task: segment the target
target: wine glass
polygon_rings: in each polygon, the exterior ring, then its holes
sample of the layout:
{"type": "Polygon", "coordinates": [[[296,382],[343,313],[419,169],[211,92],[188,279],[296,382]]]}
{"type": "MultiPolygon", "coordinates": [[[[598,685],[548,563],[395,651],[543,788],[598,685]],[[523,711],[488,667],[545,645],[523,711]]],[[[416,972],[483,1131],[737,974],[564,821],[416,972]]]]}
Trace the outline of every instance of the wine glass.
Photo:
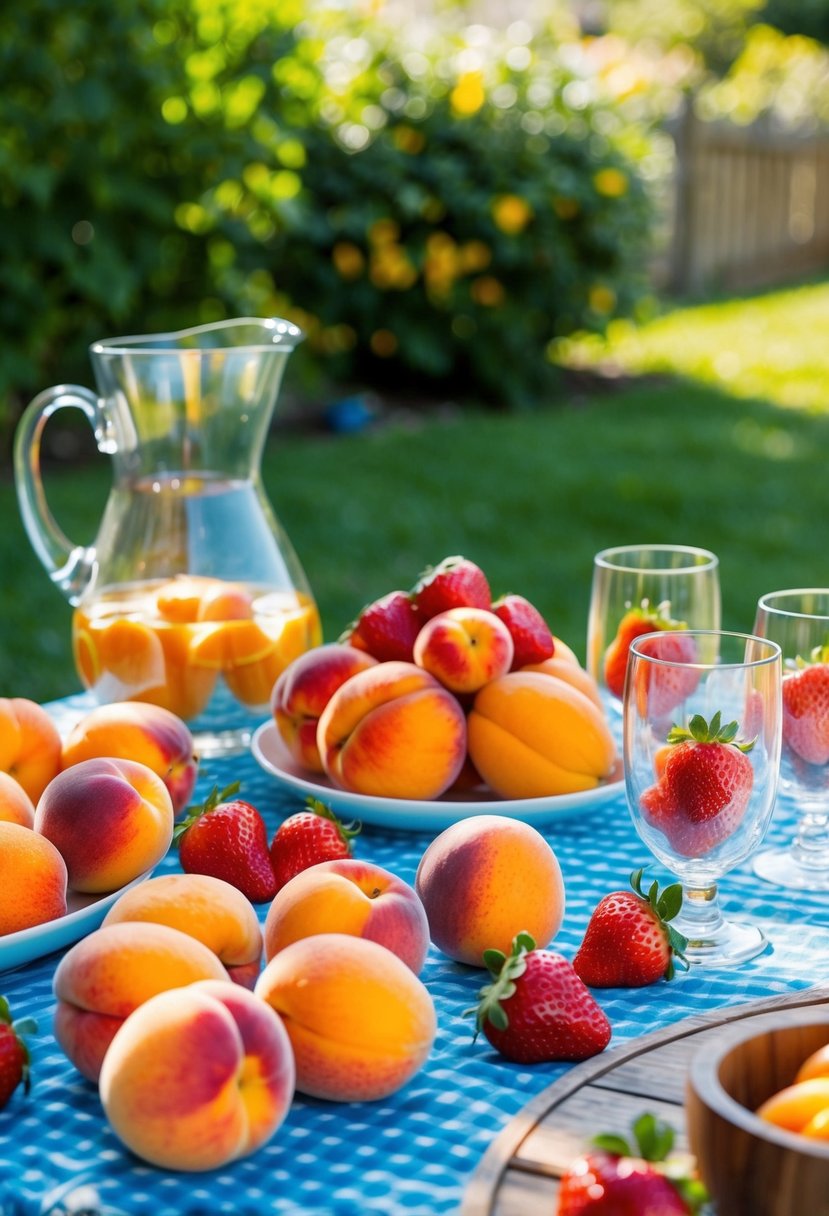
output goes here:
{"type": "Polygon", "coordinates": [[[688,941],[685,953],[689,962],[729,966],[753,957],[765,948],[766,940],[758,926],[723,917],[716,884],[724,874],[748,858],[758,848],[772,815],[780,767],[782,661],[778,643],[749,634],[691,630],[674,635],[683,642],[684,658],[677,660],[671,634],[659,632],[632,641],[625,689],[623,723],[626,794],[635,829],[652,854],[679,879],[683,889],[682,908],[672,924],[688,941]]]}
{"type": "Polygon", "coordinates": [[[783,660],[781,790],[795,799],[798,818],[796,834],[789,847],[768,849],[756,855],[753,861],[754,872],[769,882],[798,890],[829,891],[829,589],[799,589],[771,592],[759,598],[755,620],[755,632],[780,644],[783,660]]]}
{"type": "Polygon", "coordinates": [[[706,549],[682,545],[652,544],[608,548],[595,555],[588,619],[587,642],[587,668],[598,684],[609,707],[621,712],[629,645],[633,638],[658,629],[720,629],[721,608],[718,557],[706,549]]]}

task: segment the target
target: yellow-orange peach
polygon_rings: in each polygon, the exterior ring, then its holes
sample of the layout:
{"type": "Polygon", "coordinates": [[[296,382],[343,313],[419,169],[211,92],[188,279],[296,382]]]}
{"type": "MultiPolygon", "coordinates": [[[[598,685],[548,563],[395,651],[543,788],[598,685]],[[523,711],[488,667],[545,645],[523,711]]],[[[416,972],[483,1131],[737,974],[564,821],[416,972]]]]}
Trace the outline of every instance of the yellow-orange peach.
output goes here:
{"type": "Polygon", "coordinates": [[[584,693],[560,679],[537,672],[516,671],[488,684],[477,694],[468,719],[469,752],[473,762],[490,788],[503,798],[516,799],[550,796],[592,789],[611,776],[617,761],[616,745],[604,714],[584,693]]]}
{"type": "Polygon", "coordinates": [[[567,658],[561,658],[556,655],[537,664],[524,665],[520,670],[526,672],[538,672],[560,679],[576,688],[590,699],[604,715],[605,710],[600,690],[596,681],[587,671],[567,658]]]}
{"type": "Polygon", "coordinates": [[[274,956],[261,974],[254,991],[283,1018],[294,1051],[297,1089],[310,1096],[339,1101],[375,1100],[388,1096],[408,1082],[426,1061],[436,1033],[436,1015],[430,994],[408,966],[382,944],[345,934],[327,933],[296,941],[274,956]]]}
{"type": "Polygon", "coordinates": [[[158,993],[205,979],[230,981],[226,971],[212,950],[191,936],[169,926],[145,922],[122,922],[99,928],[71,948],[59,962],[53,981],[56,1004],[54,1031],[57,1042],[75,1067],[88,1079],[97,1081],[105,1053],[122,1022],[133,1010],[158,993]]]}
{"type": "Polygon", "coordinates": [[[70,887],[79,892],[98,894],[117,890],[156,865],[165,854],[172,840],[174,818],[171,798],[161,778],[145,765],[131,760],[101,758],[82,761],[63,771],[49,783],[37,805],[34,829],[57,847],[66,862],[70,887]]]}
{"type": "Polygon", "coordinates": [[[19,823],[1,821],[0,826],[0,935],[10,934],[47,922],[64,915],[67,909],[67,869],[59,851],[47,840],[19,823]]]}
{"type": "Polygon", "coordinates": [[[281,1020],[268,1005],[245,990],[223,981],[198,981],[185,988],[158,993],[132,1012],[117,1031],[103,1061],[100,1077],[100,1096],[105,1114],[116,1135],[137,1156],[164,1169],[187,1171],[212,1170],[254,1152],[272,1138],[289,1110],[294,1092],[295,1071],[291,1045],[281,1020]]]}
{"type": "Polygon", "coordinates": [[[26,698],[0,698],[0,770],[9,773],[24,789],[32,801],[36,803],[44,788],[61,769],[61,738],[56,725],[42,706],[26,698]]]}
{"type": "Polygon", "coordinates": [[[509,671],[513,660],[514,644],[508,628],[493,611],[473,607],[457,607],[438,614],[425,623],[415,639],[413,654],[415,663],[431,673],[447,688],[458,694],[474,693],[485,684],[509,671]]]}
{"type": "Polygon", "coordinates": [[[260,971],[263,949],[262,931],[253,905],[240,890],[221,879],[209,875],[176,873],[156,876],[125,891],[107,912],[102,925],[133,921],[165,924],[193,936],[213,951],[222,963],[233,981],[252,989],[260,971]]]}
{"type": "Polygon", "coordinates": [[[559,863],[553,850],[536,828],[519,820],[499,815],[477,815],[461,820],[445,829],[424,851],[417,870],[415,888],[426,910],[432,942],[444,953],[456,961],[482,968],[484,950],[495,947],[508,955],[513,937],[523,929],[531,934],[540,948],[548,945],[559,931],[565,908],[565,891],[559,863]]]}
{"type": "Polygon", "coordinates": [[[34,822],[35,809],[32,800],[20,784],[6,772],[0,771],[0,821],[15,823],[32,829],[34,822]]]}
{"type": "Polygon", "coordinates": [[[191,798],[197,774],[198,763],[190,730],[182,720],[170,711],[159,706],[137,702],[117,702],[92,709],[73,727],[63,745],[61,766],[65,769],[84,760],[103,757],[130,759],[145,764],[163,780],[170,794],[176,814],[182,813],[191,798]]]}
{"type": "Polygon", "coordinates": [[[566,643],[561,638],[554,634],[553,639],[555,648],[553,657],[565,660],[577,666],[581,666],[578,657],[571,647],[566,643]]]}
{"type": "Polygon", "coordinates": [[[466,720],[459,702],[438,680],[414,664],[400,661],[382,662],[352,676],[333,694],[319,720],[317,742],[325,771],[335,784],[350,791],[368,795],[414,799],[435,799],[453,784],[463,765],[466,753],[466,720]]]}
{"type": "Polygon", "coordinates": [[[269,908],[264,929],[265,955],[268,960],[292,942],[321,933],[336,932],[349,934],[378,942],[391,950],[418,975],[423,966],[429,945],[428,923],[421,901],[411,886],[389,871],[371,862],[348,858],[319,863],[299,873],[279,890],[269,908]]]}
{"type": "Polygon", "coordinates": [[[338,643],[330,643],[310,650],[296,658],[274,682],[270,705],[280,735],[293,758],[308,771],[322,773],[324,769],[317,745],[317,729],[320,716],[334,693],[355,673],[376,665],[377,660],[364,651],[338,643]]]}

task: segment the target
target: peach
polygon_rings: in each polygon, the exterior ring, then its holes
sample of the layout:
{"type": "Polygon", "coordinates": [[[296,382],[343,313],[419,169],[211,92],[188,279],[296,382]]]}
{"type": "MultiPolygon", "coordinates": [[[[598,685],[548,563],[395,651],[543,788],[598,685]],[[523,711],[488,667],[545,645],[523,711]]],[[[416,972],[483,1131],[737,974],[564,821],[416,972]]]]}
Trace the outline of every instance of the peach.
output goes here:
{"type": "Polygon", "coordinates": [[[0,826],[0,935],[14,933],[63,916],[67,910],[67,868],[59,852],[51,842],[38,835],[28,827],[15,822],[1,821],[0,826]]]}
{"type": "Polygon", "coordinates": [[[36,803],[44,788],[61,769],[61,739],[57,728],[45,709],[35,702],[24,698],[0,698],[0,770],[8,773],[21,785],[32,801],[36,803]]]}
{"type": "Polygon", "coordinates": [[[0,771],[0,821],[15,823],[28,828],[33,828],[35,809],[32,800],[20,784],[12,777],[8,773],[0,771]]]}
{"type": "Polygon", "coordinates": [[[490,681],[509,672],[513,660],[514,644],[508,628],[493,611],[473,607],[457,607],[438,614],[425,623],[415,639],[413,655],[415,663],[431,673],[447,688],[458,694],[473,693],[490,681]]]}
{"type": "Polygon", "coordinates": [[[61,959],[54,974],[53,987],[56,1004],[53,1033],[59,1045],[76,1068],[89,1080],[97,1081],[106,1051],[125,1018],[143,1002],[163,991],[181,988],[197,980],[212,979],[230,982],[226,971],[212,950],[193,937],[167,925],[149,923],[123,922],[99,928],[71,948],[61,959]]]}
{"type": "Polygon", "coordinates": [[[453,960],[482,968],[484,949],[495,948],[509,954],[513,937],[523,929],[531,934],[541,949],[551,942],[560,928],[565,910],[565,889],[556,853],[533,826],[504,816],[484,814],[460,820],[440,833],[424,851],[416,873],[415,888],[426,910],[432,943],[453,960]]]}
{"type": "Polygon", "coordinates": [[[168,925],[192,936],[212,950],[223,964],[232,980],[252,990],[260,970],[263,948],[262,931],[253,905],[240,890],[221,879],[209,875],[176,873],[154,877],[125,891],[107,912],[102,925],[126,922],[149,922],[168,925]]]}
{"type": "Polygon", "coordinates": [[[330,643],[305,652],[288,665],[274,683],[270,703],[273,716],[280,735],[292,757],[308,771],[323,773],[324,769],[316,740],[319,717],[336,690],[351,676],[376,664],[377,660],[364,651],[337,643],[330,643]]]}
{"type": "Polygon", "coordinates": [[[593,789],[610,777],[617,762],[616,744],[603,712],[584,693],[560,679],[537,672],[516,671],[490,683],[478,692],[468,719],[469,752],[473,762],[490,788],[503,798],[518,799],[557,795],[593,789]]]}
{"type": "Polygon", "coordinates": [[[326,774],[338,786],[360,794],[413,799],[435,799],[456,780],[466,756],[466,720],[459,702],[437,679],[416,665],[402,661],[380,662],[351,677],[332,695],[318,723],[317,743],[326,774]]]}
{"type": "Polygon", "coordinates": [[[583,693],[592,701],[603,714],[605,713],[604,703],[597,683],[593,676],[584,669],[567,658],[561,658],[556,655],[537,664],[526,665],[519,670],[526,672],[537,672],[548,675],[564,681],[583,693]]]}
{"type": "Polygon", "coordinates": [[[63,745],[61,766],[65,769],[81,761],[100,757],[123,758],[144,763],[162,779],[170,794],[176,815],[183,812],[190,800],[197,775],[198,763],[190,730],[182,720],[170,711],[159,706],[137,702],[117,702],[95,708],[83,717],[70,732],[63,745]]]}
{"type": "Polygon", "coordinates": [[[297,1089],[309,1096],[339,1101],[360,1101],[384,1098],[405,1085],[427,1060],[436,1032],[436,1014],[430,994],[408,965],[380,943],[340,933],[327,933],[304,938],[287,946],[269,961],[254,991],[282,1017],[294,1050],[297,1089]]]}
{"type": "Polygon", "coordinates": [[[197,616],[198,621],[215,621],[248,620],[253,617],[253,602],[251,593],[241,585],[224,582],[217,582],[204,592],[198,605],[197,616]]]}
{"type": "Polygon", "coordinates": [[[555,648],[553,657],[561,659],[571,663],[576,666],[581,666],[578,657],[571,647],[566,643],[561,638],[554,634],[553,639],[555,648]]]}
{"type": "Polygon", "coordinates": [[[226,982],[205,980],[151,997],[128,1016],[114,1037],[102,1064],[99,1089],[104,1112],[115,1134],[136,1156],[164,1169],[188,1171],[212,1170],[254,1152],[272,1138],[288,1112],[294,1094],[295,1072],[291,1045],[281,1020],[268,1005],[250,993],[226,982]]]}
{"type": "Polygon", "coordinates": [[[428,922],[421,901],[411,886],[389,871],[373,863],[349,858],[319,863],[299,873],[280,889],[270,905],[264,927],[265,954],[267,961],[292,942],[320,933],[339,932],[379,942],[398,956],[417,974],[422,970],[429,944],[428,922]]]}
{"type": "Polygon", "coordinates": [[[200,605],[204,596],[222,586],[221,580],[195,575],[180,575],[158,587],[155,596],[156,610],[163,619],[174,624],[183,624],[195,622],[198,618],[200,605]]]}
{"type": "Polygon", "coordinates": [[[144,764],[121,758],[99,758],[82,761],[58,774],[48,785],[37,805],[34,830],[57,846],[66,863],[70,887],[79,892],[98,894],[115,891],[153,867],[166,853],[172,839],[174,816],[171,798],[161,778],[144,764]]]}

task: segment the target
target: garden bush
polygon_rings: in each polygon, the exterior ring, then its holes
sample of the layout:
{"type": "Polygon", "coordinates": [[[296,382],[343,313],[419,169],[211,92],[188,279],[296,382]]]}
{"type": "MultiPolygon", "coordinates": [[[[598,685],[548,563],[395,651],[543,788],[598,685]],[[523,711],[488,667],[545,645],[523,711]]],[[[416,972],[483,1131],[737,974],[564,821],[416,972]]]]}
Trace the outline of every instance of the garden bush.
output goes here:
{"type": "Polygon", "coordinates": [[[651,207],[636,162],[647,151],[642,136],[611,107],[594,99],[590,75],[581,69],[578,44],[515,22],[506,32],[433,27],[420,43],[353,8],[251,0],[35,0],[0,13],[0,196],[5,214],[0,236],[0,316],[7,350],[0,364],[0,400],[12,416],[35,390],[57,380],[89,379],[85,346],[98,336],[172,328],[241,313],[289,315],[301,323],[309,338],[295,364],[309,388],[347,383],[456,393],[511,405],[527,403],[550,391],[549,342],[572,329],[602,330],[611,318],[630,312],[643,288],[651,207]]]}

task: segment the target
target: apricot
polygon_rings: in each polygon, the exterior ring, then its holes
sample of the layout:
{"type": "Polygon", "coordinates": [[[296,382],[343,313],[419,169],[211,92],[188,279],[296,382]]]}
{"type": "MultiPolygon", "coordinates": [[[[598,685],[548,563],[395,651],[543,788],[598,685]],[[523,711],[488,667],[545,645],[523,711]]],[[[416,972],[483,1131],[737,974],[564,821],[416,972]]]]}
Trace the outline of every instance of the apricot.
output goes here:
{"type": "Polygon", "coordinates": [[[99,928],[71,948],[60,960],[52,980],[56,1004],[54,1031],[57,1042],[74,1066],[89,1080],[97,1081],[106,1051],[124,1019],[142,1003],[158,993],[204,979],[229,980],[228,974],[212,950],[193,937],[167,925],[150,923],[122,922],[99,928]]]}
{"type": "Polygon", "coordinates": [[[325,933],[296,941],[275,955],[260,976],[254,992],[282,1017],[294,1050],[297,1089],[310,1096],[339,1101],[363,1101],[384,1098],[407,1084],[427,1059],[436,1033],[436,1017],[431,995],[409,967],[387,948],[373,941],[340,933],[325,933]]]}
{"type": "Polygon", "coordinates": [[[463,766],[466,754],[466,720],[459,702],[436,678],[410,662],[390,661],[376,664],[352,676],[331,697],[318,722],[317,743],[326,774],[337,786],[361,794],[412,799],[435,799],[453,784],[463,766]]]}
{"type": "Polygon", "coordinates": [[[829,1110],[829,1076],[816,1076],[809,1079],[798,1081],[774,1094],[761,1104],[756,1113],[761,1118],[781,1128],[794,1132],[801,1132],[821,1111],[829,1110]]]}
{"type": "Polygon", "coordinates": [[[268,960],[292,942],[321,933],[332,932],[346,933],[378,942],[391,950],[417,974],[421,971],[428,951],[429,933],[426,915],[421,902],[413,888],[389,871],[371,862],[349,858],[317,863],[296,875],[278,891],[269,908],[264,928],[265,955],[268,960]]]}
{"type": "Polygon", "coordinates": [[[523,929],[531,934],[541,949],[551,942],[560,928],[565,910],[565,887],[556,854],[541,834],[528,823],[503,816],[484,814],[462,819],[441,832],[422,854],[414,883],[426,912],[432,942],[450,959],[482,968],[484,950],[494,947],[509,955],[513,937],[523,929]]]}
{"type": "Polygon", "coordinates": [[[550,796],[593,789],[612,774],[617,758],[615,741],[602,711],[583,693],[563,680],[537,672],[514,671],[486,685],[476,696],[468,720],[469,755],[489,787],[503,798],[517,799],[550,796]]]}
{"type": "Polygon", "coordinates": [[[15,823],[32,829],[34,822],[35,809],[32,800],[20,784],[12,777],[8,773],[0,771],[0,821],[15,823]]]}
{"type": "Polygon", "coordinates": [[[54,844],[65,860],[69,876],[69,885],[78,892],[97,894],[115,891],[153,867],[166,853],[172,839],[174,816],[171,798],[161,778],[144,764],[121,758],[97,758],[80,762],[58,774],[47,786],[36,808],[34,830],[54,844]]]}
{"type": "Polygon", "coordinates": [[[215,668],[196,665],[193,661],[190,646],[192,626],[186,625],[165,625],[158,626],[157,632],[164,654],[164,683],[157,688],[143,690],[139,699],[164,707],[185,721],[191,720],[206,710],[215,689],[219,673],[215,668]]]}
{"type": "Polygon", "coordinates": [[[67,912],[67,869],[61,854],[53,844],[27,827],[15,822],[0,821],[0,935],[14,933],[56,919],[67,912]]]}
{"type": "Polygon", "coordinates": [[[520,670],[526,672],[538,672],[558,678],[571,685],[586,695],[604,715],[604,703],[596,680],[586,670],[567,658],[560,658],[556,652],[554,656],[537,664],[524,665],[520,670]]]}
{"type": "Polygon", "coordinates": [[[44,788],[61,769],[61,739],[56,725],[42,706],[26,698],[0,698],[0,770],[9,774],[21,785],[33,803],[37,802],[44,788]]]}
{"type": "Polygon", "coordinates": [[[102,626],[96,626],[97,657],[102,669],[96,682],[97,696],[117,700],[156,687],[164,682],[165,674],[164,652],[158,636],[148,625],[126,618],[118,618],[102,626]]]}
{"type": "Polygon", "coordinates": [[[126,922],[148,922],[167,925],[188,934],[204,944],[216,954],[233,981],[252,989],[260,971],[263,948],[262,933],[254,907],[240,890],[221,879],[206,875],[188,874],[159,875],[125,891],[107,912],[102,925],[126,922]]]}
{"type": "Polygon", "coordinates": [[[80,720],[70,732],[63,745],[61,766],[65,769],[86,759],[106,757],[128,759],[145,764],[162,779],[170,794],[175,814],[182,813],[190,801],[197,775],[198,763],[190,730],[182,720],[170,711],[159,706],[138,702],[116,702],[93,709],[80,720]]]}
{"type": "Polygon", "coordinates": [[[250,1154],[270,1140],[286,1116],[294,1094],[295,1071],[291,1045],[281,1020],[264,1001],[228,982],[206,980],[152,996],[129,1015],[117,1031],[102,1063],[99,1090],[104,1111],[115,1133],[129,1149],[144,1160],[166,1169],[188,1171],[211,1170],[250,1154]]]}
{"type": "Polygon", "coordinates": [[[811,1079],[817,1077],[829,1077],[829,1042],[808,1056],[799,1067],[795,1077],[796,1082],[811,1079]]]}
{"type": "Polygon", "coordinates": [[[476,607],[457,607],[438,614],[425,623],[415,639],[413,650],[414,662],[435,676],[445,687],[458,694],[474,693],[485,684],[509,671],[513,661],[514,643],[506,624],[493,612],[476,607]]]}
{"type": "Polygon", "coordinates": [[[560,638],[554,634],[553,639],[555,648],[553,657],[569,662],[576,666],[581,666],[578,657],[571,647],[560,638]]]}
{"type": "Polygon", "coordinates": [[[196,575],[180,575],[160,586],[155,593],[155,605],[157,613],[165,620],[174,624],[183,624],[195,622],[198,618],[200,605],[204,596],[215,589],[222,586],[220,580],[196,575]]]}
{"type": "Polygon", "coordinates": [[[377,660],[359,649],[337,643],[330,643],[307,651],[294,659],[274,682],[270,702],[271,711],[281,738],[293,759],[309,772],[323,772],[324,768],[316,742],[319,718],[334,693],[351,675],[376,665],[377,660]]]}

